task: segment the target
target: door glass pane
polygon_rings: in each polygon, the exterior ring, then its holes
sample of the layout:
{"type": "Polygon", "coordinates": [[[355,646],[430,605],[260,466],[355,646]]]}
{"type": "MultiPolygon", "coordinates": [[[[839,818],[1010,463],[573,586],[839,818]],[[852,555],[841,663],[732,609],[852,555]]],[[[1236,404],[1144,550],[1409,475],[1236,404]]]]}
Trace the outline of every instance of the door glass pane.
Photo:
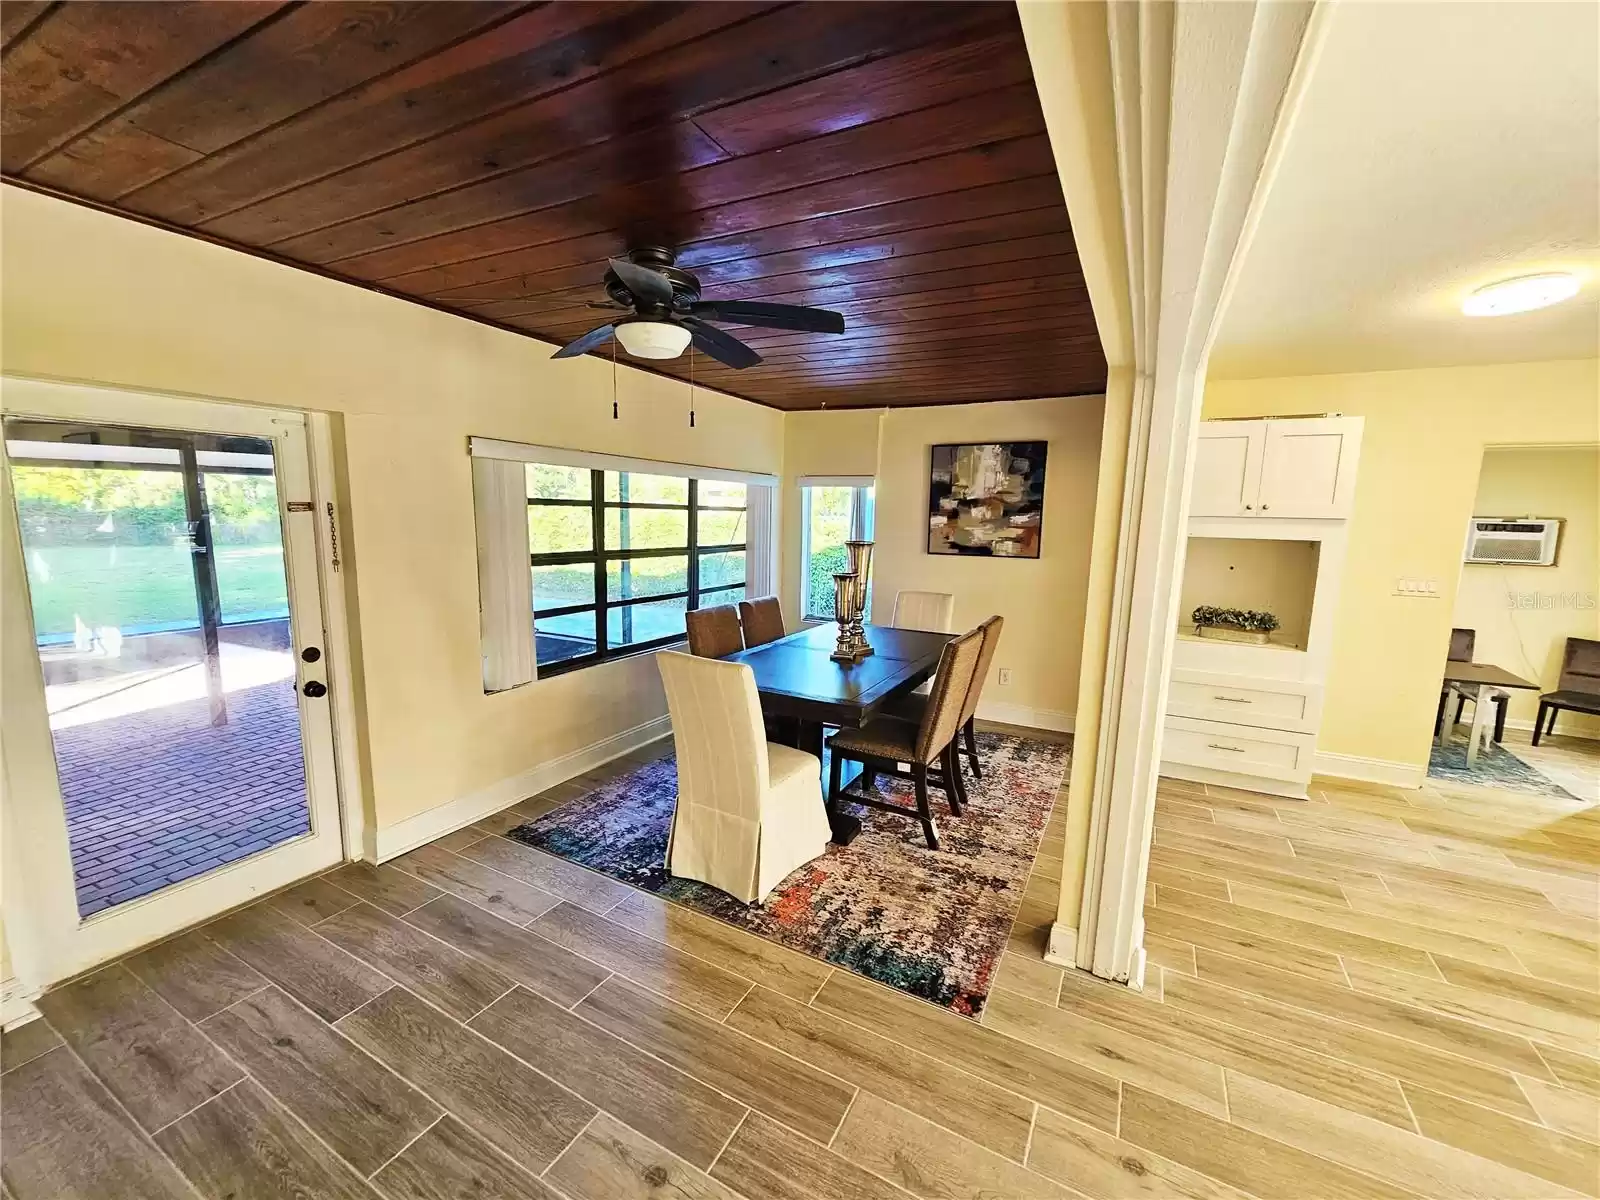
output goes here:
{"type": "Polygon", "coordinates": [[[688,590],[688,557],[682,556],[653,557],[607,562],[607,586],[608,600],[615,601],[684,591],[688,590]]]}
{"type": "Polygon", "coordinates": [[[87,916],[309,833],[310,823],[272,444],[262,439],[7,419],[5,427],[27,575],[81,915],[87,916]]]}
{"type": "Polygon", "coordinates": [[[596,650],[596,612],[592,610],[555,617],[538,617],[535,621],[535,638],[536,664],[543,666],[593,654],[596,650]]]}
{"type": "Polygon", "coordinates": [[[531,554],[590,552],[593,548],[593,519],[591,507],[529,504],[529,545],[531,554]]]}
{"type": "Polygon", "coordinates": [[[607,646],[615,647],[650,641],[670,636],[683,637],[686,631],[685,618],[687,599],[681,597],[670,600],[655,601],[607,609],[607,646]]]}
{"type": "Polygon", "coordinates": [[[594,587],[595,566],[592,562],[566,565],[539,565],[532,568],[534,612],[539,612],[581,604],[593,605],[595,600],[594,587]]]}
{"type": "Polygon", "coordinates": [[[688,548],[688,510],[611,507],[605,511],[605,537],[607,550],[688,548]]]}

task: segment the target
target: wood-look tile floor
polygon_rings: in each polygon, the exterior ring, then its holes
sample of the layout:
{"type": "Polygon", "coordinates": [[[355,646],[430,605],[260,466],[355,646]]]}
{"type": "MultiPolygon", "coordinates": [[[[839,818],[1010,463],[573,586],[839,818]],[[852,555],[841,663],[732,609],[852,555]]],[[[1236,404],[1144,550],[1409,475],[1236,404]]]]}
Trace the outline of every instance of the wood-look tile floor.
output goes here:
{"type": "Polygon", "coordinates": [[[1600,1178],[1600,817],[1582,804],[1465,787],[1402,791],[1320,780],[1309,803],[1167,781],[1160,790],[1146,920],[1151,968],[1143,995],[1045,964],[1038,955],[1060,873],[1063,814],[1057,806],[983,1022],[974,1023],[501,838],[502,831],[583,791],[591,775],[378,868],[347,866],[56,990],[41,1001],[46,1016],[3,1040],[4,1185],[11,1200],[322,1197],[403,1200],[627,1200],[634,1197],[1021,1200],[1050,1197],[1550,1197],[1593,1193],[1600,1178]]]}

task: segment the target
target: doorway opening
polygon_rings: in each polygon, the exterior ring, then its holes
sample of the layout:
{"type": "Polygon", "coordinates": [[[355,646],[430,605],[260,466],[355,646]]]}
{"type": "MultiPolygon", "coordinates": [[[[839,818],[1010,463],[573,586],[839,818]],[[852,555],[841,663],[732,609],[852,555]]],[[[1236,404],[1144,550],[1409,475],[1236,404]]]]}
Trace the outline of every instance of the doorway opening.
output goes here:
{"type": "Polygon", "coordinates": [[[4,424],[24,562],[70,849],[79,918],[86,918],[312,833],[274,443],[266,438],[12,418],[4,424]]]}

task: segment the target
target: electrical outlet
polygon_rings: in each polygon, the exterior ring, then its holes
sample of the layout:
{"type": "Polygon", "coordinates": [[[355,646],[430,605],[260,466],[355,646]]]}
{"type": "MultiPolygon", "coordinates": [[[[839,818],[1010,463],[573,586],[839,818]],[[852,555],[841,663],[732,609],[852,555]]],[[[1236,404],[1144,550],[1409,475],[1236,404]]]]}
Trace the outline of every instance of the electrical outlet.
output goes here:
{"type": "Polygon", "coordinates": [[[1010,685],[1012,681],[1012,673],[1011,669],[1002,667],[998,671],[997,681],[999,686],[1005,687],[1010,685]]]}

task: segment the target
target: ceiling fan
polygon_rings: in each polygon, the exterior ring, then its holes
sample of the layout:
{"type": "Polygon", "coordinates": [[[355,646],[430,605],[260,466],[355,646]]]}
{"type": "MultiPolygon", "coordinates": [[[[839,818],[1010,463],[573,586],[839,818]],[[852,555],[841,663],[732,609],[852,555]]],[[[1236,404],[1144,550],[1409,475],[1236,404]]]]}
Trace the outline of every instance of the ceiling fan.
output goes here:
{"type": "Polygon", "coordinates": [[[761,363],[761,356],[743,342],[707,322],[712,321],[803,332],[844,333],[845,323],[842,314],[818,308],[751,301],[702,301],[699,281],[694,275],[674,267],[675,253],[659,247],[645,247],[631,251],[626,259],[611,258],[603,281],[610,300],[590,306],[626,310],[633,314],[595,328],[559,349],[552,358],[573,357],[595,349],[614,336],[626,353],[638,358],[667,359],[678,357],[690,344],[726,365],[740,370],[761,363]]]}

